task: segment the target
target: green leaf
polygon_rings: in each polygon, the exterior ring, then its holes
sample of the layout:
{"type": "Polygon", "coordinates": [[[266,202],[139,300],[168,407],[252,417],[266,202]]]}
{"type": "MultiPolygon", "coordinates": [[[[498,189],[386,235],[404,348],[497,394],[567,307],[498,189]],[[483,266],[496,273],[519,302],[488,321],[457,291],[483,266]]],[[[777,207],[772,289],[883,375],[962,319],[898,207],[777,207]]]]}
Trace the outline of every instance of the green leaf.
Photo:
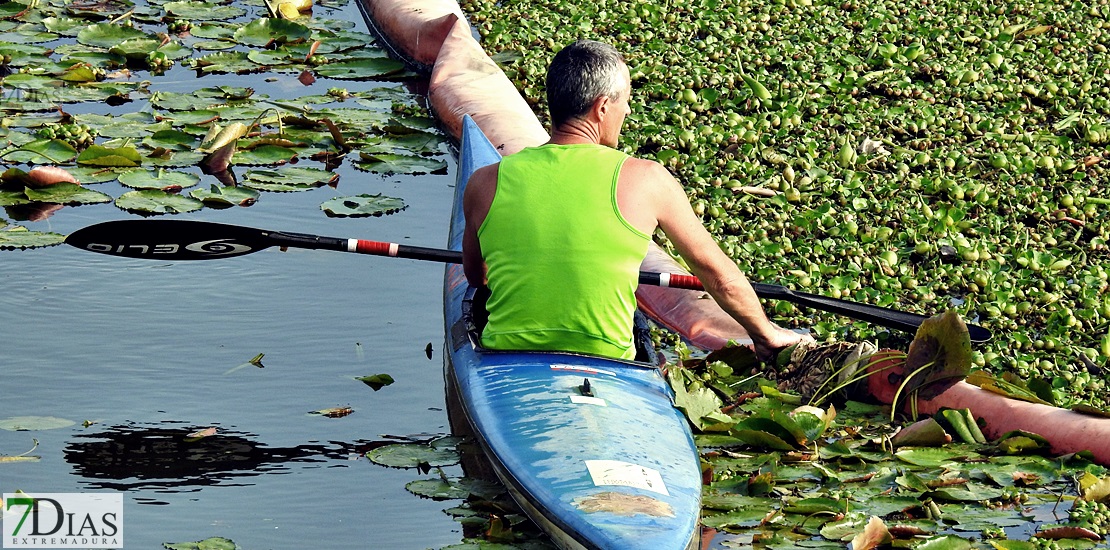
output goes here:
{"type": "Polygon", "coordinates": [[[400,174],[417,175],[445,170],[447,166],[445,161],[415,156],[380,153],[375,154],[371,153],[361,152],[355,166],[360,169],[372,172],[386,174],[400,174]]]}
{"type": "Polygon", "coordinates": [[[124,185],[136,189],[163,189],[174,186],[185,188],[194,186],[200,181],[200,177],[195,174],[175,171],[167,171],[159,169],[154,171],[146,170],[133,170],[122,173],[118,177],[119,182],[124,185]]]}
{"type": "Polygon", "coordinates": [[[220,186],[213,185],[208,189],[198,189],[191,191],[189,195],[193,198],[201,201],[207,206],[217,208],[225,208],[235,206],[252,206],[260,196],[259,192],[253,189],[242,187],[220,186]]]}
{"type": "Polygon", "coordinates": [[[908,448],[894,452],[894,454],[897,458],[905,462],[919,466],[934,467],[955,463],[979,456],[978,454],[964,450],[945,448],[908,448]]]}
{"type": "Polygon", "coordinates": [[[363,217],[389,215],[404,210],[407,206],[402,199],[385,196],[381,194],[363,194],[355,196],[334,198],[323,203],[320,208],[330,217],[363,217]]]}
{"type": "Polygon", "coordinates": [[[920,397],[927,399],[934,397],[957,382],[967,377],[972,365],[972,353],[969,333],[963,320],[952,310],[927,319],[923,321],[908,349],[906,363],[906,372],[911,375],[909,388],[919,387],[920,397]],[[912,374],[922,368],[926,369],[920,374],[912,374]]]}
{"type": "Polygon", "coordinates": [[[914,550],[969,550],[975,547],[971,540],[955,535],[940,535],[928,539],[914,546],[914,550]]]}
{"type": "Polygon", "coordinates": [[[191,20],[215,21],[235,19],[246,14],[245,10],[239,7],[230,5],[222,5],[201,1],[173,1],[162,5],[168,14],[176,17],[191,20]]]}
{"type": "Polygon", "coordinates": [[[57,139],[37,140],[25,144],[9,153],[3,155],[4,160],[10,162],[18,162],[40,164],[58,164],[70,161],[77,155],[77,151],[70,143],[57,139]]]}
{"type": "Polygon", "coordinates": [[[245,25],[236,30],[233,36],[235,40],[244,45],[261,47],[270,45],[274,43],[279,44],[290,42],[307,40],[311,35],[310,29],[302,24],[282,19],[272,18],[261,18],[245,25]]]}
{"type": "Polygon", "coordinates": [[[372,388],[375,392],[384,387],[393,384],[394,380],[389,374],[376,374],[373,375],[356,378],[372,388]]]}
{"type": "Polygon", "coordinates": [[[109,49],[126,40],[145,37],[150,38],[146,33],[133,27],[110,23],[97,23],[89,26],[77,33],[77,42],[89,46],[94,46],[109,49]]]}
{"type": "Polygon", "coordinates": [[[221,51],[203,56],[192,61],[192,65],[203,73],[207,74],[216,73],[228,73],[243,74],[255,71],[262,70],[261,66],[251,61],[245,52],[233,51],[225,52],[221,51]]]}
{"type": "Polygon", "coordinates": [[[408,491],[416,495],[437,500],[460,499],[466,498],[471,495],[488,498],[498,495],[502,492],[500,486],[496,483],[466,478],[434,478],[430,479],[412,481],[405,486],[408,491]]]}
{"type": "Polygon", "coordinates": [[[61,244],[64,240],[65,236],[57,233],[47,232],[32,231],[20,226],[6,227],[0,230],[0,250],[25,249],[47,247],[61,244]]]}
{"type": "Polygon", "coordinates": [[[460,458],[458,452],[450,449],[435,449],[423,444],[391,444],[376,448],[365,454],[374,463],[384,466],[398,468],[425,468],[451,466],[459,463],[460,458]]]}
{"type": "Polygon", "coordinates": [[[390,58],[360,58],[352,60],[336,62],[316,67],[314,71],[321,77],[343,80],[361,80],[406,75],[405,66],[401,61],[390,58]]]}
{"type": "Polygon", "coordinates": [[[212,537],[201,541],[178,543],[163,543],[163,547],[168,550],[237,550],[238,546],[232,540],[221,537],[212,537]]]}
{"type": "Polygon", "coordinates": [[[68,183],[58,183],[37,189],[25,188],[24,194],[31,201],[52,204],[68,204],[72,205],[85,204],[94,204],[111,202],[111,197],[101,192],[88,189],[78,184],[68,183]]]}
{"type": "Polygon", "coordinates": [[[50,416],[19,416],[0,419],[0,429],[11,431],[35,431],[57,429],[71,426],[77,423],[67,419],[50,416]]]}
{"type": "Polygon", "coordinates": [[[134,147],[127,147],[109,148],[99,145],[94,144],[85,149],[77,158],[77,163],[85,165],[108,167],[135,167],[141,165],[142,161],[142,157],[134,147]]]}
{"type": "Polygon", "coordinates": [[[156,214],[181,213],[199,210],[203,207],[203,203],[199,200],[189,197],[153,189],[145,189],[127,192],[116,199],[115,203],[117,207],[130,212],[144,214],[156,214]]]}

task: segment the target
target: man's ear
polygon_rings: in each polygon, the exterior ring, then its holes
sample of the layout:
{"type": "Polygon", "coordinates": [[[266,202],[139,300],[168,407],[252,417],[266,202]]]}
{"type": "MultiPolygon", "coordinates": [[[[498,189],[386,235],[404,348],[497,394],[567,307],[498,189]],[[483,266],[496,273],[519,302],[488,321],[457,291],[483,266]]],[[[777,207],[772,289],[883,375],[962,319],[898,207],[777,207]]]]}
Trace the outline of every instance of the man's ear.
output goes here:
{"type": "Polygon", "coordinates": [[[607,95],[603,95],[594,100],[590,113],[599,121],[609,114],[609,110],[612,109],[612,105],[607,95]]]}

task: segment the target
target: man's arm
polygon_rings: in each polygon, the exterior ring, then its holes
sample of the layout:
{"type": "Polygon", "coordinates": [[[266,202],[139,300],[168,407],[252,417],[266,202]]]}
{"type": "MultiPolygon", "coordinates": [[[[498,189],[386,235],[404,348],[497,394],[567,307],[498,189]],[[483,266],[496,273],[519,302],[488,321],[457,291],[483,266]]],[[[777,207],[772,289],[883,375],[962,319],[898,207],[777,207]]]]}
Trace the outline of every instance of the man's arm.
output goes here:
{"type": "Polygon", "coordinates": [[[630,166],[640,177],[642,187],[638,195],[648,202],[656,214],[657,222],[692,271],[702,282],[706,290],[724,310],[746,329],[753,340],[757,356],[763,361],[772,360],[775,351],[810,337],[777,326],[768,319],[750,283],[731,258],[724,253],[692,210],[688,198],[679,184],[663,166],[654,162],[641,159],[630,166]]]}
{"type": "Polygon", "coordinates": [[[462,254],[464,273],[471,286],[480,287],[486,285],[486,268],[477,233],[488,213],[496,190],[498,163],[477,169],[471,176],[464,191],[463,202],[463,210],[465,221],[462,248],[462,254]]]}

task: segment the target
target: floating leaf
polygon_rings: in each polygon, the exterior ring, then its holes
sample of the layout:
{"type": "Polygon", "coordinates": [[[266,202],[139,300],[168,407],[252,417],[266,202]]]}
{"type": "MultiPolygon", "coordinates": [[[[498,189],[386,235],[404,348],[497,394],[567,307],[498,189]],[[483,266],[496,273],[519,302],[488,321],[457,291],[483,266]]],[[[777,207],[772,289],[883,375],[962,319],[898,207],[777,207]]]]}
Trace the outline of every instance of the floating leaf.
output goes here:
{"type": "Polygon", "coordinates": [[[946,464],[959,462],[965,460],[970,457],[975,457],[980,456],[975,453],[955,449],[941,448],[907,448],[907,449],[896,451],[894,455],[905,462],[919,466],[934,467],[946,464]]]}
{"type": "Polygon", "coordinates": [[[253,189],[243,187],[221,186],[213,185],[208,189],[201,189],[193,190],[189,194],[192,198],[200,200],[207,206],[215,208],[225,208],[235,206],[251,206],[258,200],[260,193],[253,189]]]}
{"type": "MultiPolygon", "coordinates": [[[[49,232],[31,231],[23,227],[16,226],[14,227],[0,229],[0,250],[24,249],[39,248],[53,246],[64,242],[65,235],[49,232]]],[[[0,206],[4,202],[0,200],[0,206]]]]}
{"type": "Polygon", "coordinates": [[[219,5],[212,3],[200,1],[175,1],[162,4],[168,15],[189,20],[196,20],[213,21],[234,19],[245,15],[246,11],[239,7],[230,5],[219,5]]]}
{"type": "Polygon", "coordinates": [[[199,200],[189,197],[154,189],[142,189],[125,193],[116,199],[115,203],[117,207],[130,212],[144,214],[166,214],[190,212],[202,209],[204,204],[199,200]]]}
{"type": "Polygon", "coordinates": [[[891,440],[893,447],[934,447],[943,445],[951,442],[952,438],[934,418],[929,417],[902,428],[891,440]]]}
{"type": "Polygon", "coordinates": [[[280,165],[290,162],[298,156],[298,151],[292,148],[273,145],[263,145],[247,150],[239,150],[237,153],[235,164],[240,165],[250,165],[254,166],[265,165],[280,165]]]}
{"type": "Polygon", "coordinates": [[[172,187],[181,188],[191,187],[200,181],[200,177],[195,174],[175,171],[167,171],[159,169],[154,171],[144,170],[133,170],[119,174],[118,179],[121,184],[136,189],[164,189],[172,187]]]}
{"type": "Polygon", "coordinates": [[[175,43],[164,44],[162,40],[152,37],[144,36],[123,41],[110,48],[109,53],[122,56],[132,61],[145,62],[149,59],[149,55],[154,52],[158,52],[162,54],[168,59],[177,61],[191,56],[192,50],[175,43]]]}
{"type": "Polygon", "coordinates": [[[195,431],[190,433],[185,436],[185,440],[188,442],[191,442],[199,440],[203,438],[209,437],[217,434],[217,427],[210,427],[205,429],[195,431]]]}
{"type": "Polygon", "coordinates": [[[134,147],[126,147],[110,148],[95,144],[90,146],[79,155],[77,159],[78,164],[93,166],[112,167],[133,167],[141,165],[142,161],[142,157],[134,147]]]}
{"type": "Polygon", "coordinates": [[[11,431],[36,431],[57,429],[71,426],[77,424],[70,420],[51,416],[19,416],[0,419],[0,429],[11,431]]]}
{"type": "Polygon", "coordinates": [[[360,159],[355,163],[358,168],[368,171],[385,174],[403,174],[416,175],[428,173],[433,173],[446,169],[445,161],[423,157],[382,153],[373,154],[360,151],[360,159]]]}
{"type": "Polygon", "coordinates": [[[338,179],[338,175],[330,171],[306,167],[290,167],[279,171],[269,170],[250,170],[245,173],[243,185],[259,190],[270,191],[297,191],[319,187],[333,182],[338,179]]]}
{"type": "Polygon", "coordinates": [[[243,74],[260,70],[263,68],[250,60],[245,52],[225,52],[221,51],[204,56],[193,60],[193,65],[203,73],[228,73],[243,74]]]}
{"type": "Polygon", "coordinates": [[[89,26],[77,33],[77,41],[82,44],[104,48],[110,48],[126,40],[143,37],[149,37],[146,33],[133,27],[109,23],[97,23],[89,26]]]}
{"type": "Polygon", "coordinates": [[[1092,502],[1098,502],[1110,499],[1110,476],[1100,477],[1085,471],[1079,478],[1079,486],[1083,499],[1092,502]]]}
{"type": "Polygon", "coordinates": [[[872,515],[863,530],[852,539],[851,546],[853,550],[870,550],[889,543],[893,540],[892,536],[886,525],[881,518],[872,515]]]}
{"type": "Polygon", "coordinates": [[[260,18],[241,27],[233,33],[234,39],[242,44],[249,46],[268,46],[273,43],[284,43],[307,40],[311,35],[310,29],[305,25],[277,18],[260,18]]]}
{"type": "Polygon", "coordinates": [[[321,209],[330,217],[361,217],[389,215],[403,210],[407,208],[402,199],[385,196],[381,194],[362,194],[357,196],[345,197],[338,197],[325,202],[321,205],[321,209]]]}
{"type": "Polygon", "coordinates": [[[106,203],[112,200],[110,196],[98,191],[88,189],[78,184],[68,183],[59,183],[38,189],[25,188],[24,194],[30,201],[54,204],[68,204],[73,205],[106,203]]]}
{"type": "Polygon", "coordinates": [[[155,132],[143,140],[143,145],[153,149],[161,147],[162,148],[176,150],[188,150],[196,147],[197,136],[175,129],[169,129],[167,130],[160,130],[155,132]]]}
{"type": "Polygon", "coordinates": [[[321,415],[331,418],[339,418],[347,416],[353,413],[354,409],[350,407],[336,407],[332,408],[328,408],[309,412],[309,414],[321,415]]]}
{"type": "Polygon", "coordinates": [[[221,537],[213,537],[195,542],[171,543],[163,543],[163,547],[168,550],[238,550],[236,543],[229,539],[221,537]]]}
{"type": "Polygon", "coordinates": [[[77,155],[77,151],[70,143],[57,139],[37,140],[25,144],[15,149],[10,149],[3,154],[3,159],[9,162],[16,162],[40,164],[60,164],[71,160],[77,155]]]}
{"type": "Polygon", "coordinates": [[[39,461],[42,457],[29,455],[13,456],[0,455],[0,463],[25,462],[34,462],[39,461]]]}
{"type": "Polygon", "coordinates": [[[503,492],[498,484],[491,482],[466,478],[433,478],[435,479],[417,480],[406,484],[406,489],[416,495],[436,500],[463,499],[473,494],[480,497],[491,498],[503,492]]]}
{"type": "Polygon", "coordinates": [[[340,80],[361,80],[406,75],[404,63],[391,58],[361,58],[352,60],[336,62],[317,67],[313,70],[318,76],[340,80]]]}
{"type": "Polygon", "coordinates": [[[398,468],[425,468],[451,466],[459,463],[460,458],[457,451],[446,449],[435,449],[423,444],[390,444],[370,450],[366,455],[372,462],[384,466],[398,468]]]}
{"type": "Polygon", "coordinates": [[[389,374],[377,374],[375,375],[365,376],[356,378],[372,388],[375,392],[384,387],[393,384],[394,380],[389,374]]]}

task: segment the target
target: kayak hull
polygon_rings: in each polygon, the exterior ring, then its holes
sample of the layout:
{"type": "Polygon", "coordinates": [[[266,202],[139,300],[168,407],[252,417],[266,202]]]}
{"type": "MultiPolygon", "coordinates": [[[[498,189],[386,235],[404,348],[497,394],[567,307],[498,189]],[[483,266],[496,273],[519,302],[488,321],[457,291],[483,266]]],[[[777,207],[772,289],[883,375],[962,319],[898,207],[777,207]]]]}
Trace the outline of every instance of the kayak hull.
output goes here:
{"type": "MultiPolygon", "coordinates": [[[[461,412],[497,475],[520,506],[561,548],[617,548],[685,549],[698,547],[701,480],[699,457],[686,419],[673,405],[673,394],[657,365],[567,353],[489,351],[480,348],[469,316],[474,290],[467,284],[460,265],[449,265],[445,275],[445,321],[447,333],[445,375],[457,395],[461,412]]],[[[460,250],[462,229],[461,194],[471,171],[501,158],[470,117],[464,117],[459,172],[449,248],[460,250]]]]}

